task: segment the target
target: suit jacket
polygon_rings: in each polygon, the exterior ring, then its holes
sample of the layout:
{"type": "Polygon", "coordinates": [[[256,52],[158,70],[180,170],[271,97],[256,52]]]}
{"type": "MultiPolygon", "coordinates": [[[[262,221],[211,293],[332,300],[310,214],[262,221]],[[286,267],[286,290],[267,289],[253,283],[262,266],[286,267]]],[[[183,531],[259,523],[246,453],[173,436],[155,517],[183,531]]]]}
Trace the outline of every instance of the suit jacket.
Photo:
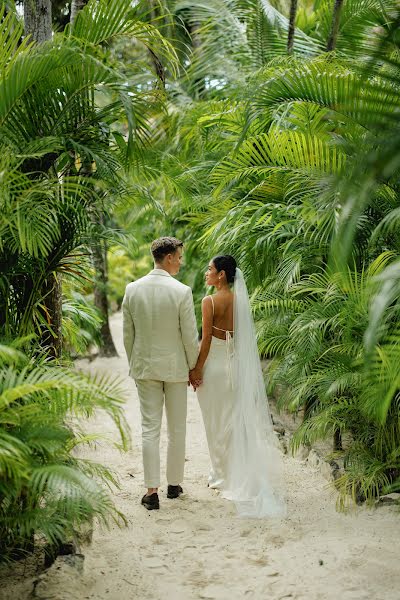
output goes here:
{"type": "Polygon", "coordinates": [[[192,293],[189,287],[179,282],[162,269],[154,269],[147,275],[127,285],[122,306],[123,310],[123,324],[124,344],[130,367],[129,375],[135,379],[148,379],[172,382],[188,381],[188,371],[196,365],[199,349],[198,338],[192,293]]]}

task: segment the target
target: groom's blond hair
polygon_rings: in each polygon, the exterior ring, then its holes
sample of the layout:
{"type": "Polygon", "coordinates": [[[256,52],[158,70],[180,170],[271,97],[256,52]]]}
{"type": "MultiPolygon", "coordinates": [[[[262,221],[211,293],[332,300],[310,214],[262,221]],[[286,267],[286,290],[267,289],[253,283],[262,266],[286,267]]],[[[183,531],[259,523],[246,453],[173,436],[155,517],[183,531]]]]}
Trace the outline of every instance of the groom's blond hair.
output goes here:
{"type": "Polygon", "coordinates": [[[151,247],[151,252],[156,263],[163,260],[166,255],[175,253],[178,248],[183,247],[183,242],[174,237],[167,236],[156,239],[152,242],[151,247]]]}

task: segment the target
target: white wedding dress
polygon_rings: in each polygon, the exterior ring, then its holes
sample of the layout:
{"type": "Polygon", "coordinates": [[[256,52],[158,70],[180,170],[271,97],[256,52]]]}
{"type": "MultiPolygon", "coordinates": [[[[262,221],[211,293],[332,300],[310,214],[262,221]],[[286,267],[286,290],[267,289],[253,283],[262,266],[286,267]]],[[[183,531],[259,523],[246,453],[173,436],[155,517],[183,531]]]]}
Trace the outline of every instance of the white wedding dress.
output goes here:
{"type": "Polygon", "coordinates": [[[209,487],[223,489],[226,483],[229,466],[229,458],[231,454],[232,432],[232,415],[234,400],[234,394],[231,369],[233,360],[233,345],[231,335],[226,340],[217,338],[213,336],[208,357],[204,366],[203,375],[203,384],[196,390],[204,422],[211,463],[211,468],[208,480],[209,487]]]}
{"type": "Polygon", "coordinates": [[[236,269],[234,288],[234,333],[226,332],[226,339],[220,339],[213,336],[209,353],[203,371],[203,384],[196,390],[204,422],[211,461],[211,469],[209,477],[209,487],[221,489],[224,497],[234,501],[240,516],[261,518],[274,516],[281,517],[286,514],[282,483],[282,457],[273,427],[268,404],[257,347],[255,332],[246,285],[241,271],[236,269]]]}

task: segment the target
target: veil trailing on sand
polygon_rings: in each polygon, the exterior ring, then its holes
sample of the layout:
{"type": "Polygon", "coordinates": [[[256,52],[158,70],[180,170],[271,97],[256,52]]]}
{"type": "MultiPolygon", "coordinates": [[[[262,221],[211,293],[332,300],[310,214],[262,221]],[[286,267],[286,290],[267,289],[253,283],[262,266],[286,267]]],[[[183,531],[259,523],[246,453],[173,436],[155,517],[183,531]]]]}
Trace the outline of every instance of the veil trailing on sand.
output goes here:
{"type": "Polygon", "coordinates": [[[283,498],[282,456],[274,430],[268,404],[258,351],[255,331],[246,284],[241,269],[236,269],[234,285],[234,337],[233,380],[235,393],[233,410],[231,459],[228,477],[224,487],[223,496],[234,501],[240,516],[261,518],[271,516],[285,516],[286,508],[283,498]]]}

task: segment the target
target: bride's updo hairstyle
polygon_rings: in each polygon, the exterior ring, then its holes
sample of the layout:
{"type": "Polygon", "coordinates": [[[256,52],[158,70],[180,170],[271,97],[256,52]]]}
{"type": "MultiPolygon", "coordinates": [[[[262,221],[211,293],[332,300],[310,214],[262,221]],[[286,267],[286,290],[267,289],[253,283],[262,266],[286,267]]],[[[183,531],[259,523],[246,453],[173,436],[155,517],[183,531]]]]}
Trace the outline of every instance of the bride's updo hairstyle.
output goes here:
{"type": "Polygon", "coordinates": [[[226,275],[227,283],[231,285],[234,281],[237,264],[235,259],[230,255],[218,255],[212,259],[212,261],[217,271],[217,272],[224,271],[226,275]]]}

